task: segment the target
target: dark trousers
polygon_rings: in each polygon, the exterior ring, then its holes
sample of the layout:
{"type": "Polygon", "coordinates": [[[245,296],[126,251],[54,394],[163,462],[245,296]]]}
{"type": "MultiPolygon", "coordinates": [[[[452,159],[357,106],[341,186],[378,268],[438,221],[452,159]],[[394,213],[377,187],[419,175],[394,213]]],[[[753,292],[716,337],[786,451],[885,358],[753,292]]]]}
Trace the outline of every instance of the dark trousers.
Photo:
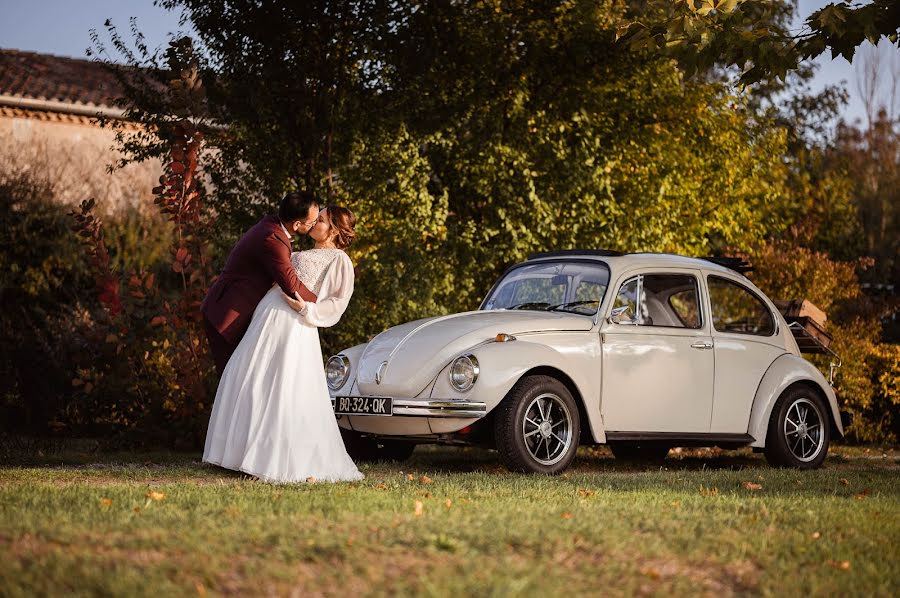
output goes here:
{"type": "Polygon", "coordinates": [[[219,376],[221,377],[227,363],[238,345],[229,343],[208,320],[204,314],[203,321],[204,328],[208,339],[210,348],[219,376]]]}

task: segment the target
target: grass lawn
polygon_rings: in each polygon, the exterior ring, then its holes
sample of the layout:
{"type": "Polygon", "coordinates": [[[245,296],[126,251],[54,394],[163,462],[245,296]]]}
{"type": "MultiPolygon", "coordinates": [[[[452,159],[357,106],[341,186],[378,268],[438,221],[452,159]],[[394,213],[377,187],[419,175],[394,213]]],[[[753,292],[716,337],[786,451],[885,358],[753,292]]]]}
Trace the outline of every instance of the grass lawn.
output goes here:
{"type": "Polygon", "coordinates": [[[359,483],[276,486],[200,462],[200,453],[92,453],[90,441],[76,445],[18,440],[0,447],[0,596],[71,595],[271,595],[322,596],[411,594],[447,596],[566,595],[709,595],[898,596],[900,590],[900,452],[896,449],[833,447],[824,468],[811,472],[770,469],[760,454],[702,449],[671,454],[664,468],[644,468],[617,463],[606,449],[582,449],[571,471],[553,478],[509,474],[491,452],[473,449],[420,447],[408,463],[361,465],[367,478],[359,483]]]}

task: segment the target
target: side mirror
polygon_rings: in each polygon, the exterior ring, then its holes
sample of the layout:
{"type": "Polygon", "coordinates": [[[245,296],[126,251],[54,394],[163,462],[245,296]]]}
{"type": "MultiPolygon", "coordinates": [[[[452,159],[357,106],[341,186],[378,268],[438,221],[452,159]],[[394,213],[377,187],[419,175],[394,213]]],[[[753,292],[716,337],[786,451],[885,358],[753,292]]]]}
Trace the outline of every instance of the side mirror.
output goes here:
{"type": "Polygon", "coordinates": [[[613,324],[632,325],[636,324],[635,318],[630,306],[627,305],[614,308],[607,319],[608,322],[613,324]]]}

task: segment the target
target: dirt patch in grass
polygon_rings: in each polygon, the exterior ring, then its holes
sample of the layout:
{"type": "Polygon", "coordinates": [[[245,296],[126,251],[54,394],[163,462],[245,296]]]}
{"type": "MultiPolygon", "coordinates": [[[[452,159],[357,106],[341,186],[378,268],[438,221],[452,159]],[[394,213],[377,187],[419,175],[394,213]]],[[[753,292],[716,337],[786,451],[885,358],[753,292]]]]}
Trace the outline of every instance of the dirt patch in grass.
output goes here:
{"type": "Polygon", "coordinates": [[[647,581],[639,585],[639,594],[644,595],[656,595],[674,579],[688,579],[696,589],[697,595],[722,597],[755,593],[758,589],[759,567],[750,561],[744,560],[722,565],[713,561],[691,562],[669,559],[638,559],[640,573],[647,577],[647,581]]]}
{"type": "Polygon", "coordinates": [[[18,537],[0,536],[0,544],[7,555],[22,560],[38,560],[51,553],[60,550],[75,554],[89,555],[117,562],[128,562],[140,566],[144,566],[184,557],[183,551],[172,553],[160,550],[111,547],[100,542],[95,537],[86,537],[82,540],[77,542],[62,541],[30,533],[26,533],[18,537]]]}

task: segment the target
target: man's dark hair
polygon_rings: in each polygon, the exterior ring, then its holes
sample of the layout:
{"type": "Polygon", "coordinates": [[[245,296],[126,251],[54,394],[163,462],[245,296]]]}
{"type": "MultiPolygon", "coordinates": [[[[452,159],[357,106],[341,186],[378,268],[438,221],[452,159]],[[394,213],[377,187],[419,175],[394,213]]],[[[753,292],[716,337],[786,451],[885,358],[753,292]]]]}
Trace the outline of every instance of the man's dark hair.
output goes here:
{"type": "Polygon", "coordinates": [[[317,201],[313,192],[310,191],[288,192],[282,199],[279,206],[278,215],[281,221],[286,224],[298,220],[304,220],[308,217],[311,206],[317,205],[317,201]]]}

